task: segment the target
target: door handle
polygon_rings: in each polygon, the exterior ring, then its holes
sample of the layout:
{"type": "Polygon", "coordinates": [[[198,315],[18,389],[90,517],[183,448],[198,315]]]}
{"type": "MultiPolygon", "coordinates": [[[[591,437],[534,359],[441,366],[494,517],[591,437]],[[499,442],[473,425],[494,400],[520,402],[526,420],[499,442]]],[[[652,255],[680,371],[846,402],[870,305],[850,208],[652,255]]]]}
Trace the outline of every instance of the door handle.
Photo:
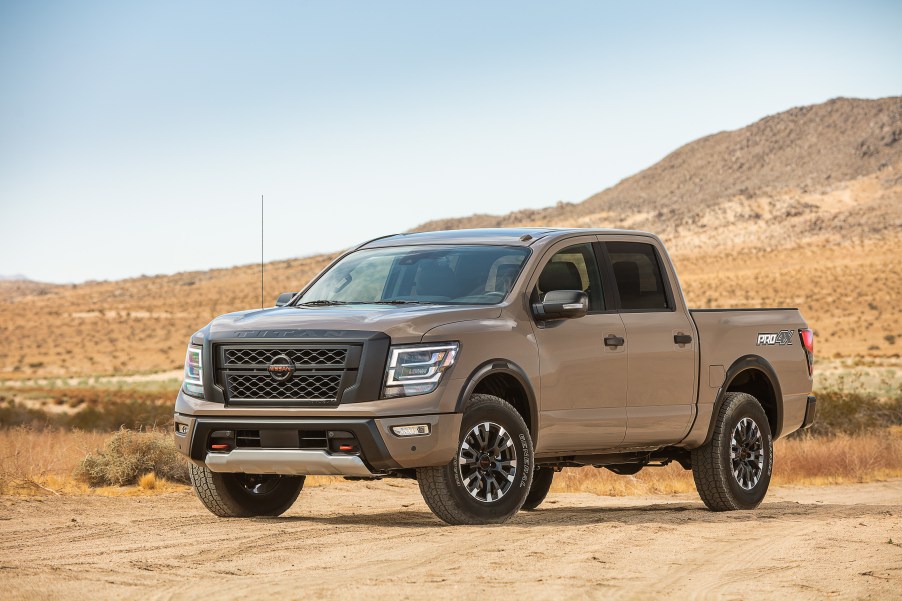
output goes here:
{"type": "Polygon", "coordinates": [[[693,340],[691,335],[683,334],[675,334],[674,337],[674,342],[677,344],[690,344],[693,340]]]}
{"type": "Polygon", "coordinates": [[[625,345],[625,340],[623,337],[613,336],[608,336],[604,338],[604,342],[605,346],[612,347],[617,347],[625,345]]]}

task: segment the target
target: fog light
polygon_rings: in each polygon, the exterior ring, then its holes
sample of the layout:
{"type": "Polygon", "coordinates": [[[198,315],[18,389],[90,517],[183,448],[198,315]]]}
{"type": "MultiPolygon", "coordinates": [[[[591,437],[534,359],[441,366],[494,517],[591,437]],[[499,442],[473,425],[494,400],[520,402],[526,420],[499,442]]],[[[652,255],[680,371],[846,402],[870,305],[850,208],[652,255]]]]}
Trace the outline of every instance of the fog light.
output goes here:
{"type": "Polygon", "coordinates": [[[188,424],[180,423],[177,422],[175,425],[175,430],[177,434],[182,435],[186,435],[188,431],[188,424]]]}
{"type": "Polygon", "coordinates": [[[395,426],[391,428],[394,434],[402,437],[428,435],[430,432],[430,426],[427,424],[395,426]]]}

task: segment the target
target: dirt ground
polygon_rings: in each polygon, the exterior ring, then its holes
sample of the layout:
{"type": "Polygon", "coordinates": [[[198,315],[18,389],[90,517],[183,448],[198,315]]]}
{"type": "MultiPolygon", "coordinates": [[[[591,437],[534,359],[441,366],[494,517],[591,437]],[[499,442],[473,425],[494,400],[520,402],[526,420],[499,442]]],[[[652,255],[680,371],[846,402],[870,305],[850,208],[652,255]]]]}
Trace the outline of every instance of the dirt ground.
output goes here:
{"type": "Polygon", "coordinates": [[[216,600],[258,598],[459,598],[520,599],[547,598],[590,599],[599,598],[750,599],[897,598],[902,581],[902,480],[884,483],[810,488],[785,487],[772,490],[762,507],[752,512],[717,514],[707,511],[695,495],[607,498],[584,494],[553,494],[537,512],[523,513],[502,527],[447,527],[428,512],[413,482],[341,483],[333,486],[308,488],[287,515],[274,519],[228,520],[212,517],[189,492],[137,498],[84,496],[0,497],[0,588],[3,598],[203,598],[216,600]]]}

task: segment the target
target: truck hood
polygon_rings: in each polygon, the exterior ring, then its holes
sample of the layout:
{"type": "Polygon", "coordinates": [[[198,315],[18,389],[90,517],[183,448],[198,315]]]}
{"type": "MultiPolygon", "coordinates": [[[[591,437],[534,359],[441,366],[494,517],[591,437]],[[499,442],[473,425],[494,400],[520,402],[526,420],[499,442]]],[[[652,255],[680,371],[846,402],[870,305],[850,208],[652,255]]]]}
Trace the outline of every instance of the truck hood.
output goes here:
{"type": "Polygon", "coordinates": [[[243,332],[285,330],[329,330],[379,332],[387,334],[394,343],[411,343],[421,341],[426,332],[436,327],[455,322],[498,318],[501,314],[501,306],[410,305],[406,306],[380,305],[376,304],[315,307],[285,307],[245,311],[226,314],[216,318],[209,324],[209,336],[215,339],[233,337],[243,332]]]}

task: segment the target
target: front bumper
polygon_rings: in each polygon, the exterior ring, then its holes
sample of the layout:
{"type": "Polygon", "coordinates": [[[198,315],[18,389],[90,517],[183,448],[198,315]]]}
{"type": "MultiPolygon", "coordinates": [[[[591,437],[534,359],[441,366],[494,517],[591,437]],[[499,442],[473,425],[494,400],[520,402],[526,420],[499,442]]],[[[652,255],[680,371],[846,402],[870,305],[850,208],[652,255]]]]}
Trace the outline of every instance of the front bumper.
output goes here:
{"type": "Polygon", "coordinates": [[[397,470],[448,464],[456,452],[462,414],[439,414],[376,418],[371,417],[311,418],[198,416],[176,413],[174,417],[176,426],[175,441],[178,450],[195,462],[209,467],[212,471],[296,475],[375,476],[397,470]],[[280,443],[278,448],[268,448],[264,441],[259,448],[232,448],[225,452],[211,450],[211,435],[215,432],[249,430],[272,433],[271,439],[282,441],[299,439],[293,432],[346,432],[352,434],[359,446],[352,454],[338,453],[325,449],[292,448],[280,443]],[[429,424],[429,434],[400,438],[392,432],[391,426],[429,424]]]}

